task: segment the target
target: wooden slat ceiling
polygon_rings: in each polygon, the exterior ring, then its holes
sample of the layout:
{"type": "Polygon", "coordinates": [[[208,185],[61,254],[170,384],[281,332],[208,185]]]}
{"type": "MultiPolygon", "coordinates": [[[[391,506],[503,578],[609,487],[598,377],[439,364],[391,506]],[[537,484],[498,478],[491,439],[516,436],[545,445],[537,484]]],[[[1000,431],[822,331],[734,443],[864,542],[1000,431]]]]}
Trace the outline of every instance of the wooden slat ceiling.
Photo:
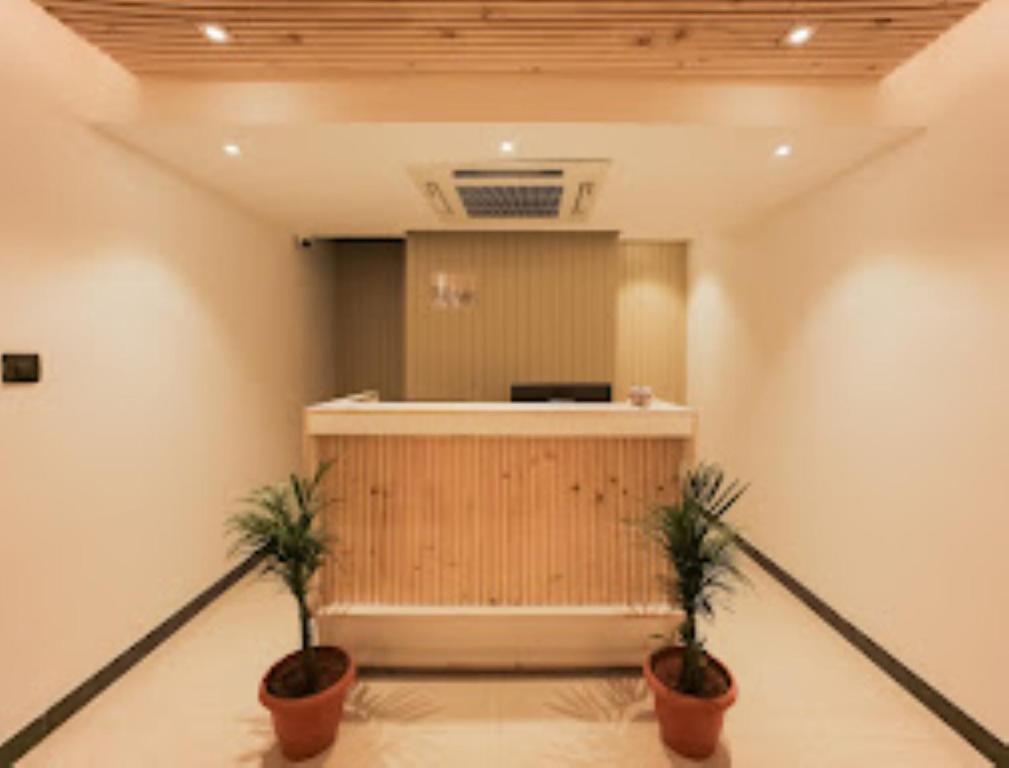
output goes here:
{"type": "Polygon", "coordinates": [[[983,0],[492,0],[143,0],[35,0],[45,9],[137,74],[202,79],[308,79],[354,73],[539,73],[808,81],[877,80],[977,7],[983,0]],[[796,22],[816,25],[816,34],[807,46],[795,48],[782,44],[785,34],[796,22]],[[201,22],[225,25],[233,40],[224,46],[208,42],[198,30],[201,22]]]}

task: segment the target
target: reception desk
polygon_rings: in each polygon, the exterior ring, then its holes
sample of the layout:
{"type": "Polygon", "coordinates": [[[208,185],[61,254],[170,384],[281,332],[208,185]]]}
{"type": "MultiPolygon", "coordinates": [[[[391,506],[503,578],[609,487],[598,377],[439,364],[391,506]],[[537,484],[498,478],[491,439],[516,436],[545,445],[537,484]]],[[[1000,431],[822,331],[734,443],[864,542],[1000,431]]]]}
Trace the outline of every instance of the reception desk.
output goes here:
{"type": "MultiPolygon", "coordinates": [[[[691,409],[658,402],[644,409],[619,404],[370,403],[341,400],[310,406],[305,412],[305,459],[309,468],[324,460],[334,463],[326,482],[330,505],[324,518],[335,556],[323,572],[321,584],[324,635],[361,648],[365,663],[434,663],[439,654],[438,625],[454,635],[461,619],[474,630],[463,635],[481,636],[483,626],[492,645],[503,641],[494,621],[516,634],[507,647],[454,649],[454,663],[485,666],[503,664],[556,664],[542,640],[529,647],[532,638],[542,636],[544,622],[561,622],[566,636],[582,621],[598,639],[614,634],[610,646],[620,645],[617,617],[637,619],[630,635],[635,655],[656,626],[669,627],[662,579],[666,572],[664,561],[634,523],[652,506],[675,498],[682,462],[691,459],[697,418],[691,409]],[[420,638],[429,629],[429,649],[403,649],[402,637],[420,638]],[[362,629],[369,637],[347,636],[370,624],[386,622],[386,628],[362,629]],[[406,636],[391,625],[408,621],[406,636]],[[519,639],[525,626],[529,640],[519,639]]],[[[599,663],[613,663],[632,652],[626,647],[615,655],[598,646],[581,649],[599,663]]],[[[571,647],[558,655],[572,659],[571,647]]]]}

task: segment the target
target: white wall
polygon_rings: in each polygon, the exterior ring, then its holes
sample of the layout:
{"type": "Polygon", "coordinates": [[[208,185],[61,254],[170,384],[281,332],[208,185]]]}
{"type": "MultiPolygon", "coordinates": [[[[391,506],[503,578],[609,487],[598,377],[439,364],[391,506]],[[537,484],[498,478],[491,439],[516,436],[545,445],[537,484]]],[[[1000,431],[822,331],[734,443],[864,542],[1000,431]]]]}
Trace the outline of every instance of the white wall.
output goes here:
{"type": "Polygon", "coordinates": [[[42,353],[43,381],[38,386],[0,386],[0,604],[4,618],[0,641],[0,742],[228,569],[222,523],[244,491],[298,466],[301,405],[332,393],[329,261],[293,252],[291,237],[95,133],[81,121],[79,106],[93,104],[81,87],[103,84],[105,98],[129,101],[134,84],[130,77],[60,28],[27,0],[4,0],[0,17],[0,349],[42,353]]]}
{"type": "MultiPolygon", "coordinates": [[[[702,452],[753,481],[753,491],[739,518],[747,535],[762,549],[1002,738],[1009,736],[1006,640],[1009,635],[1009,341],[1009,24],[1009,0],[995,0],[888,79],[881,93],[885,108],[929,123],[922,135],[748,230],[697,243],[691,255],[689,399],[701,409],[702,452]]],[[[802,146],[789,162],[802,162],[802,146]]]]}

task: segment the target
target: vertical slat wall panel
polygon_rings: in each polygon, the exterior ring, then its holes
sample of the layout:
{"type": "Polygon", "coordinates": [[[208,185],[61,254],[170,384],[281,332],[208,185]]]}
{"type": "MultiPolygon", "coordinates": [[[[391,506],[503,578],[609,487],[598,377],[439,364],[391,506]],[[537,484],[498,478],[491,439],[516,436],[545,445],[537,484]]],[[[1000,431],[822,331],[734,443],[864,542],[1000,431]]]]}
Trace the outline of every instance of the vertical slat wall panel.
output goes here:
{"type": "Polygon", "coordinates": [[[658,397],[677,402],[684,401],[686,348],[686,245],[674,242],[620,241],[611,233],[435,232],[409,234],[406,275],[406,398],[414,400],[507,400],[511,383],[518,381],[612,381],[616,399],[624,399],[630,384],[650,384],[658,397]],[[474,307],[457,310],[433,309],[430,298],[432,275],[442,272],[471,278],[479,295],[474,307]]]}
{"type": "Polygon", "coordinates": [[[632,522],[654,504],[672,499],[677,493],[678,474],[686,443],[677,439],[601,438],[343,436],[316,438],[319,457],[335,462],[326,485],[332,502],[326,513],[327,532],[333,537],[336,556],[324,575],[324,599],[328,602],[379,604],[486,605],[507,604],[638,604],[663,600],[660,576],[666,572],[661,558],[632,522]]]}
{"type": "Polygon", "coordinates": [[[378,390],[385,401],[403,399],[404,381],[404,311],[405,243],[400,241],[348,241],[329,244],[335,264],[337,298],[334,310],[337,336],[334,350],[337,382],[335,396],[368,389],[378,390]]]}
{"type": "Polygon", "coordinates": [[[619,275],[616,233],[435,232],[408,235],[406,293],[406,398],[413,400],[508,400],[510,385],[517,381],[613,381],[615,353],[616,299],[619,275]],[[440,272],[463,275],[472,280],[479,295],[473,307],[455,310],[433,308],[430,295],[432,275],[440,272]]]}
{"type": "Polygon", "coordinates": [[[617,297],[615,393],[622,398],[633,384],[651,385],[657,397],[674,402],[684,402],[686,381],[686,310],[687,256],[685,243],[625,240],[619,243],[620,278],[617,297]]]}

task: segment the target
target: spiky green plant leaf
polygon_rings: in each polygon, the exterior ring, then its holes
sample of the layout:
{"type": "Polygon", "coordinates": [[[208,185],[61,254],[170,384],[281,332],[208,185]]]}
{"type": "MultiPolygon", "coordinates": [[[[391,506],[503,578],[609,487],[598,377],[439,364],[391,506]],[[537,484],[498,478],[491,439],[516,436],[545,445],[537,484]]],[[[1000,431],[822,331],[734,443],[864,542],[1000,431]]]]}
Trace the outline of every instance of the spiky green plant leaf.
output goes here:
{"type": "Polygon", "coordinates": [[[312,477],[304,478],[292,473],[285,483],[257,488],[243,501],[248,509],[229,518],[228,530],[232,538],[232,553],[261,554],[260,573],[279,579],[291,593],[298,605],[300,632],[306,678],[313,689],[318,678],[313,653],[308,595],[312,578],[322,565],[329,551],[328,540],[320,529],[319,515],[328,503],[320,491],[324,477],[330,466],[329,462],[320,464],[312,477]]]}
{"type": "Polygon", "coordinates": [[[702,463],[686,472],[679,500],[673,504],[656,508],[646,520],[646,531],[661,548],[672,567],[673,573],[666,582],[668,597],[673,605],[682,608],[685,618],[678,629],[679,641],[684,647],[683,664],[678,689],[686,694],[699,695],[703,684],[704,640],[697,632],[697,618],[714,619],[717,595],[731,594],[735,582],[744,578],[734,560],[737,547],[737,534],[723,518],[747,491],[747,486],[736,480],[726,483],[724,471],[717,465],[702,463]]]}

